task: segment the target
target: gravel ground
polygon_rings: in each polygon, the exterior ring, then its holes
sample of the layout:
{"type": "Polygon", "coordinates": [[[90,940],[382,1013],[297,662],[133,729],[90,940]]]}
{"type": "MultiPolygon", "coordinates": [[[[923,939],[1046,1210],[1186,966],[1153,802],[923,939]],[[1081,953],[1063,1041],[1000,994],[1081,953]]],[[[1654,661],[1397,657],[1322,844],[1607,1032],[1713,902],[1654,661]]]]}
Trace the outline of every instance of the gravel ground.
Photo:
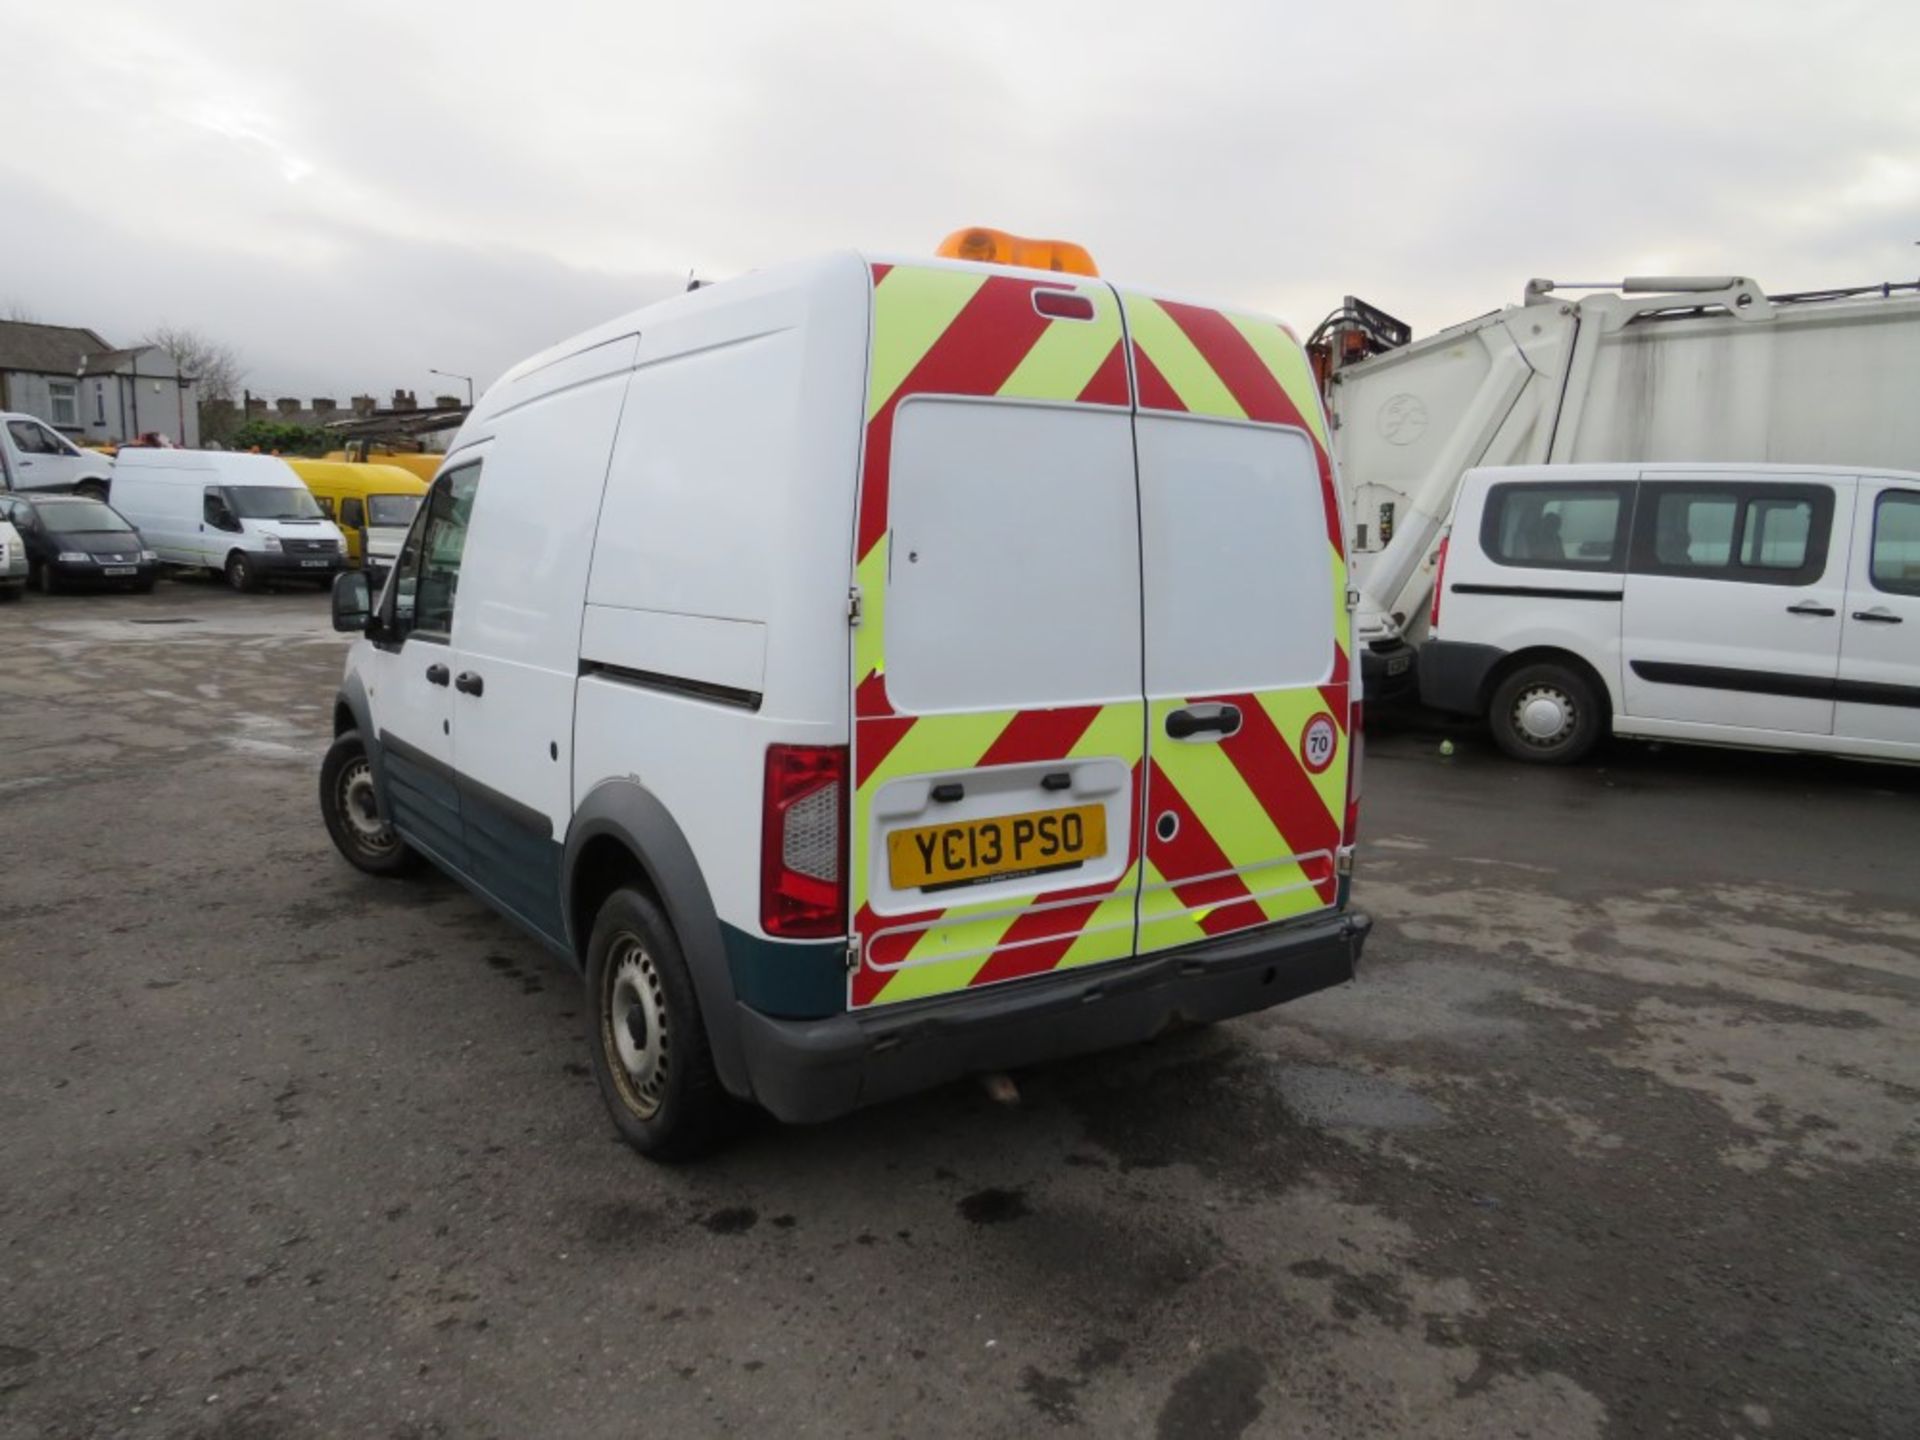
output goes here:
{"type": "Polygon", "coordinates": [[[315,773],[343,648],[313,593],[242,597],[183,581],[147,597],[32,597],[0,618],[0,1436],[477,1437],[685,1435],[1112,1436],[1912,1436],[1920,1433],[1920,890],[1920,772],[1775,757],[1625,746],[1573,773],[1517,768],[1467,732],[1450,760],[1417,728],[1374,737],[1357,898],[1379,921],[1360,982],[1261,1016],[1022,1076],[1018,1108],[965,1084],[809,1130],[760,1125],[729,1153],[684,1169],[652,1167],[616,1142],[588,1074],[578,981],[448,881],[372,882],[333,856],[315,811],[315,773]]]}

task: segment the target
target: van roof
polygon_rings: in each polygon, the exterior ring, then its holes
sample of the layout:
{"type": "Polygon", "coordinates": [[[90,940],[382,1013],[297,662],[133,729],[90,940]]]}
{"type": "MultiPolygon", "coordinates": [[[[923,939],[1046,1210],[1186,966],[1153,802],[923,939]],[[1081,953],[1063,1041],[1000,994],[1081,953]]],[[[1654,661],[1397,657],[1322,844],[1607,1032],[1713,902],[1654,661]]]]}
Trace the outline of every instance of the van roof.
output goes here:
{"type": "Polygon", "coordinates": [[[145,473],[157,479],[172,478],[199,484],[241,484],[267,486],[304,486],[304,482],[281,457],[240,452],[144,448],[122,448],[114,458],[115,474],[145,473]]]}
{"type": "Polygon", "coordinates": [[[1467,474],[1498,482],[1521,480],[1552,483],[1575,483],[1618,480],[1625,478],[1666,479],[1729,479],[1736,478],[1789,481],[1796,477],[1884,477],[1920,483],[1920,473],[1863,466],[1778,463],[1742,463],[1666,461],[1476,467],[1467,474]]]}

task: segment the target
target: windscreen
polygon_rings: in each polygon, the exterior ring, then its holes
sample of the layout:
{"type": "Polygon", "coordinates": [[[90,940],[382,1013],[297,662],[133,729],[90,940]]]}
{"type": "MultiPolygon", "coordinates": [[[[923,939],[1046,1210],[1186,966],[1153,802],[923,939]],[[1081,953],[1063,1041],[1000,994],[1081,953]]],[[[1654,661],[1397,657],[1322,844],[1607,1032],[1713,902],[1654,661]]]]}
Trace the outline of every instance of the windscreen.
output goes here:
{"type": "Polygon", "coordinates": [[[304,487],[246,486],[225,486],[221,491],[233,513],[240,519],[319,520],[324,516],[316,501],[304,487]]]}
{"type": "Polygon", "coordinates": [[[414,495],[372,495],[367,499],[368,521],[370,526],[404,528],[410,525],[420,505],[422,496],[414,495]]]}
{"type": "Polygon", "coordinates": [[[49,531],[56,534],[105,533],[129,532],[132,528],[120,515],[104,503],[90,500],[72,500],[41,506],[40,513],[49,531]]]}

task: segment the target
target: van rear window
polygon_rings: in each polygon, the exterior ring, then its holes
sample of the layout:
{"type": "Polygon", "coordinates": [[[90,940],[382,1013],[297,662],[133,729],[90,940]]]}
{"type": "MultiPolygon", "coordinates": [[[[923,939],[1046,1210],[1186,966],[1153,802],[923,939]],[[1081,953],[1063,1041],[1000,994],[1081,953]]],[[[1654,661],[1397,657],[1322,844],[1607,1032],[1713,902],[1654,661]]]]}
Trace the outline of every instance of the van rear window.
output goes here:
{"type": "Polygon", "coordinates": [[[1491,487],[1482,526],[1483,550],[1497,563],[1516,567],[1618,571],[1624,569],[1632,486],[1508,483],[1491,487]]]}

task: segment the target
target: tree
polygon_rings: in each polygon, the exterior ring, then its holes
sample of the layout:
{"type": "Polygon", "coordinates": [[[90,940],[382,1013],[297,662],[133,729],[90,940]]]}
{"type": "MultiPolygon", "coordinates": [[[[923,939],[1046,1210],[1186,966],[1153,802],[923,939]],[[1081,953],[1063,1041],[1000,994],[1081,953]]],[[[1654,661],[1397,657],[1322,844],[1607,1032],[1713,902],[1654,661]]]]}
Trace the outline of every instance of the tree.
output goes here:
{"type": "Polygon", "coordinates": [[[181,373],[197,379],[201,403],[237,399],[246,370],[237,352],[231,347],[190,328],[163,324],[148,332],[141,343],[164,350],[175,362],[181,373]]]}

